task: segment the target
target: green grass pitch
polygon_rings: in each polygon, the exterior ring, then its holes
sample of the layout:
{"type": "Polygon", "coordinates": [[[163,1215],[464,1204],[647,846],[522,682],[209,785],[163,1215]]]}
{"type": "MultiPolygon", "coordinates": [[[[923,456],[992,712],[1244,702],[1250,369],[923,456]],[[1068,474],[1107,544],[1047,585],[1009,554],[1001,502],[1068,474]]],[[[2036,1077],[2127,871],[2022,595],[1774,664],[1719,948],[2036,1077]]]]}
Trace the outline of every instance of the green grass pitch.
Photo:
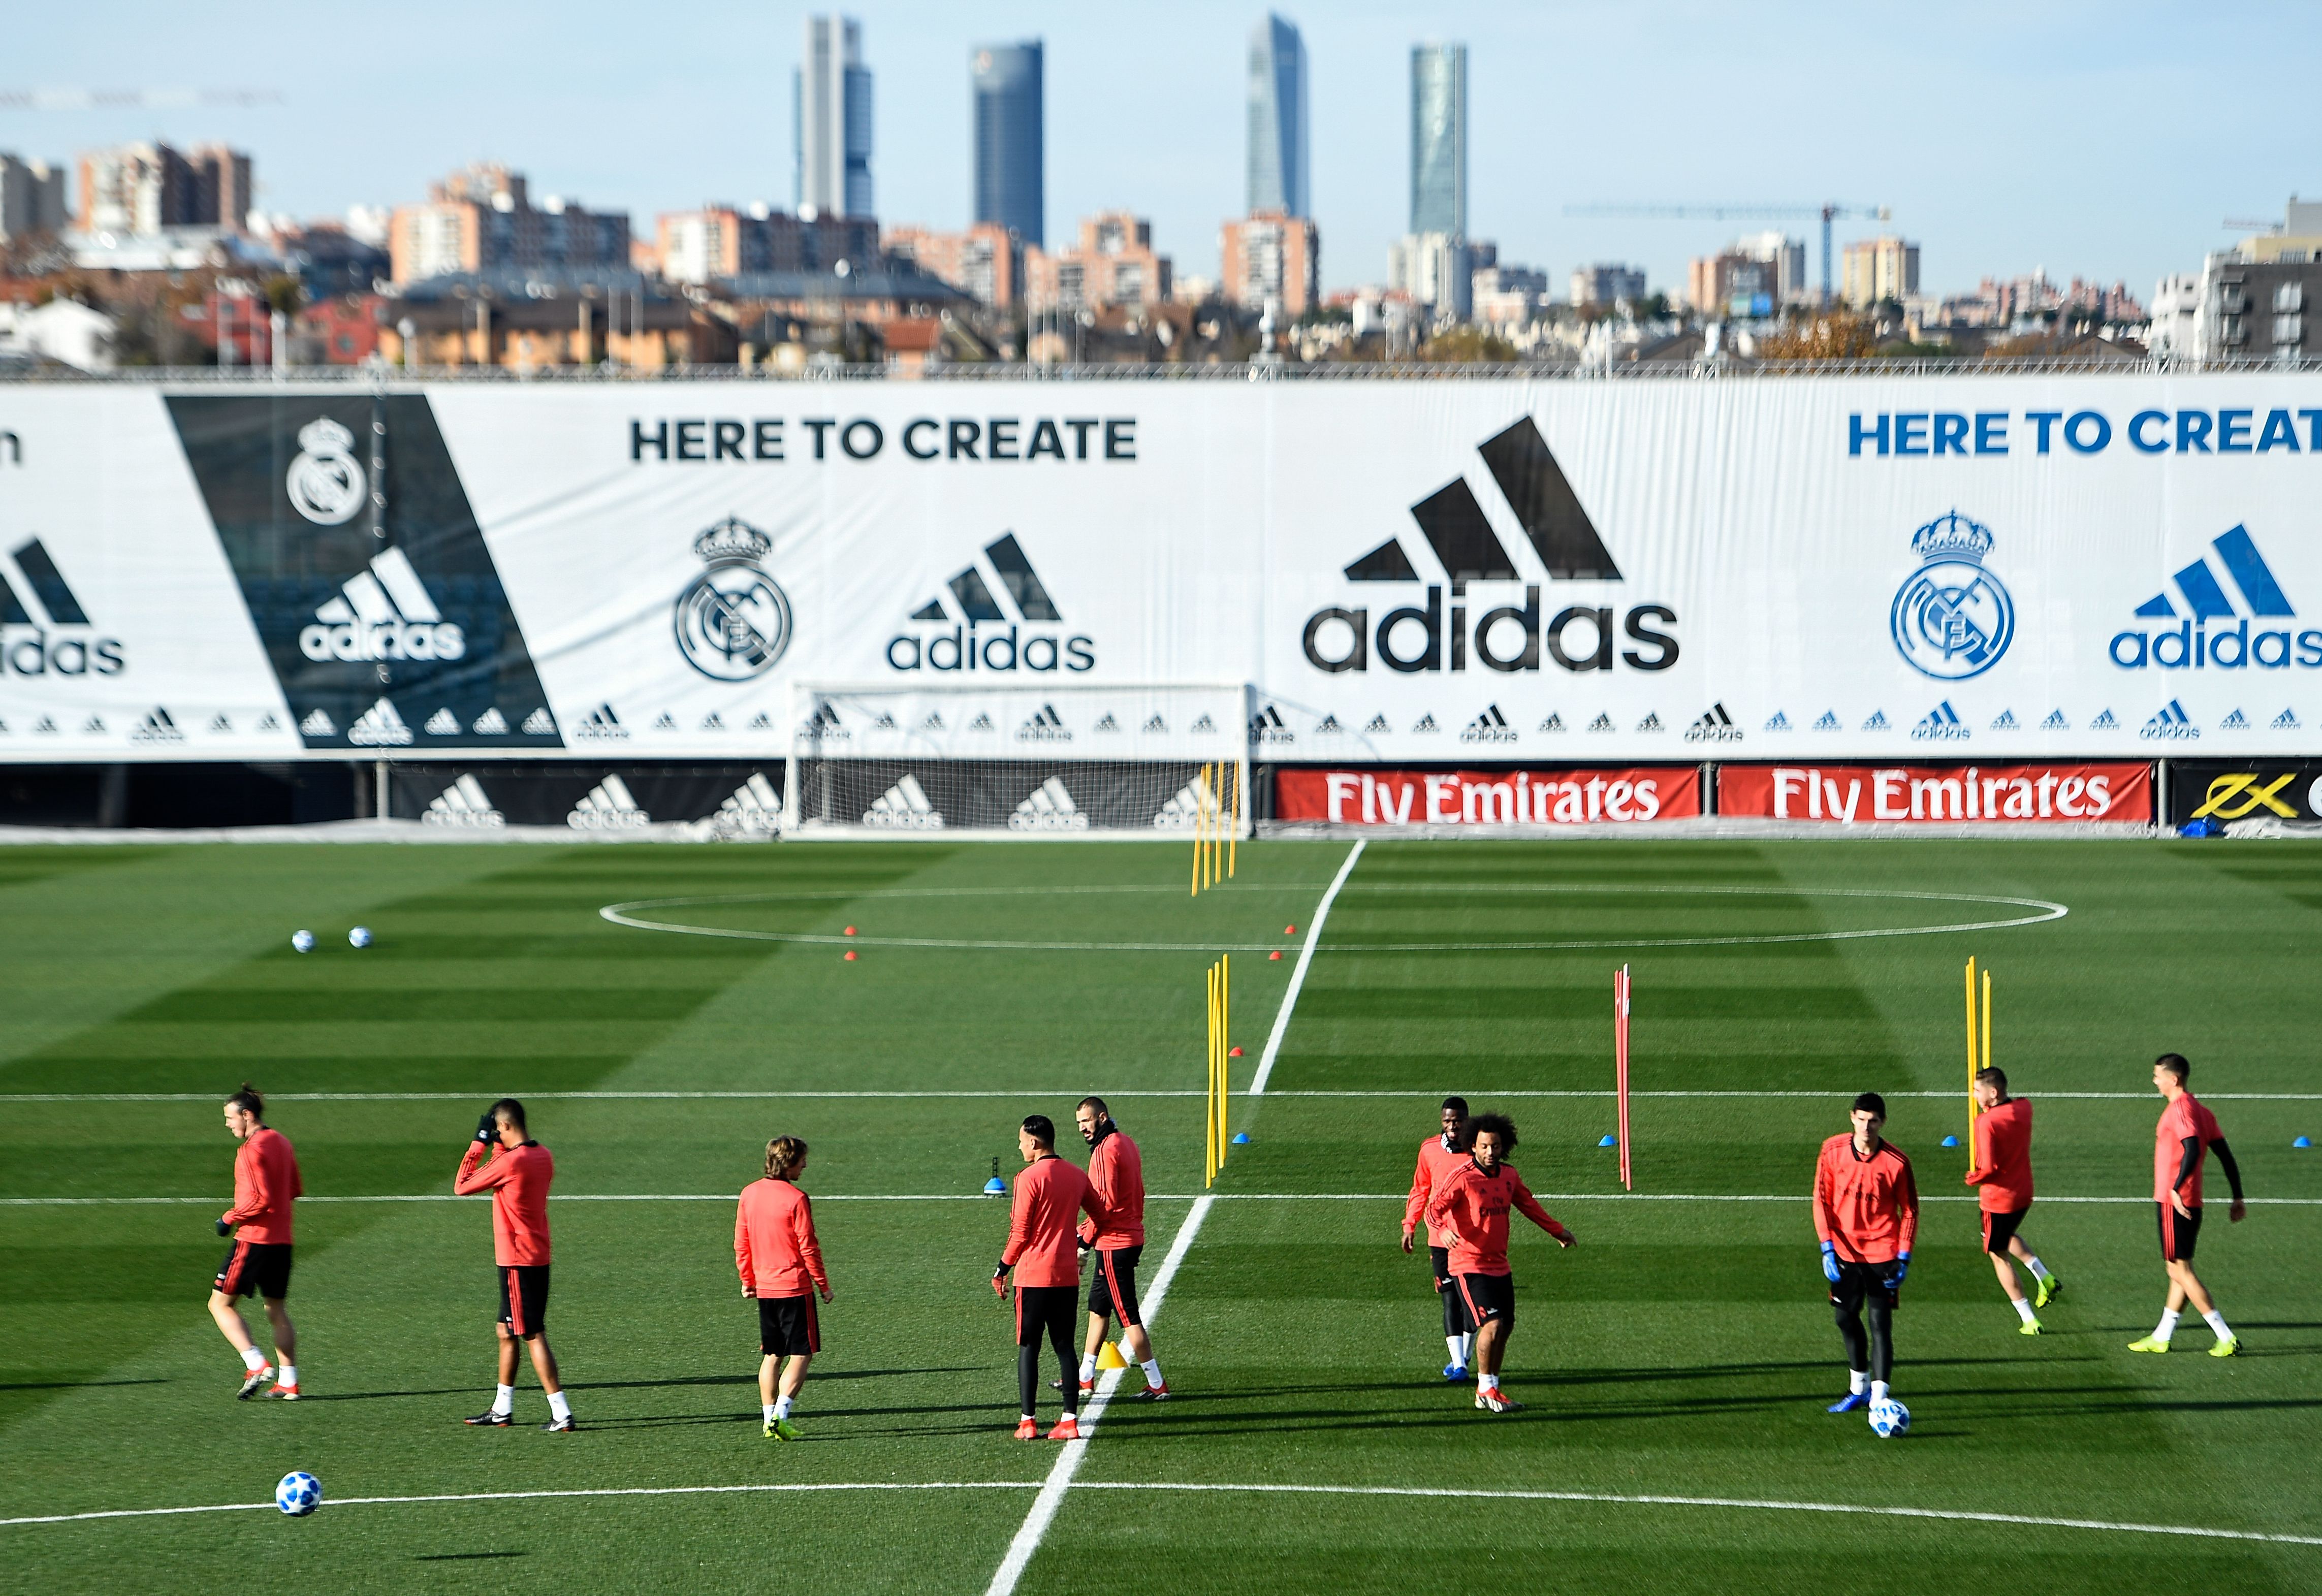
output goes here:
{"type": "MultiPolygon", "coordinates": [[[[1111,1407],[1022,1573],[1020,1591],[1409,1591],[1463,1582],[1568,1592],[1785,1591],[2294,1591],[2322,1589],[2322,1497],[2313,1487],[2322,1336],[2322,1154],[2290,1147],[2322,1126],[2315,1045],[2322,854],[2288,844],[2005,843],[1371,844],[1336,899],[1263,1096],[1236,1099],[1237,1147],[1153,1324],[1175,1400],[1111,1407]],[[1582,1241],[1569,1254],[1519,1225],[1520,1316],[1504,1381],[1528,1410],[1495,1419],[1440,1380],[1440,1322],[1423,1264],[1394,1245],[1413,1151],[1449,1090],[1514,1115],[1522,1171],[1582,1241]],[[1822,1409],[1844,1382],[1804,1198],[1815,1148],[1866,1087],[1897,1095],[1889,1128],[1931,1198],[1896,1335],[1913,1433],[1890,1443],[1822,1409]],[[2217,1361],[2196,1318],[2166,1359],[2127,1354],[2162,1305],[2149,1193],[2153,1055],[2186,1051],[2261,1202],[2237,1227],[2213,1206],[2199,1263],[2247,1351],[2217,1361]],[[1996,972],[1997,1059],[2038,1107],[2034,1243],[2068,1287],[2025,1339],[1980,1255],[1963,1169],[1960,970],[1973,953],[1996,972]],[[1637,1199],[1619,1196],[1610,1129],[1611,971],[1634,967],[1637,1199]],[[2070,915],[2012,928],[1910,935],[1828,935],[2038,915],[1987,898],[2056,902],[2070,915]],[[2156,1537],[2112,1527],[2151,1523],[2245,1535],[2156,1537]]],[[[1149,1283],[1202,1190],[1202,967],[1234,949],[1235,1088],[1247,1091],[1344,843],[1246,845],[1231,886],[1190,901],[1178,847],[913,844],[759,847],[10,847],[0,857],[0,1585],[32,1592],[143,1591],[984,1591],[1063,1449],[1016,1444],[1010,1319],[985,1285],[1006,1215],[975,1194],[1022,1117],[1103,1091],[1147,1160],[1149,1283]],[[499,1093],[522,1095],[559,1165],[552,1333],[583,1430],[553,1437],[528,1370],[511,1431],[466,1429],[492,1378],[489,1217],[447,1190],[477,1111],[499,1093]],[[233,1156],[216,1105],[245,1076],[267,1091],[307,1178],[294,1287],[305,1402],[236,1403],[237,1363],[202,1310],[233,1156]],[[754,1319],[731,1272],[731,1199],[781,1132],[802,1134],[836,1298],[791,1446],[758,1436],[754,1319]],[[24,1522],[50,1516],[259,1503],[290,1468],[317,1473],[330,1500],[305,1521],[261,1509],[24,1522]],[[632,917],[773,936],[699,936],[608,922],[605,905],[672,898],[632,917]]]]}

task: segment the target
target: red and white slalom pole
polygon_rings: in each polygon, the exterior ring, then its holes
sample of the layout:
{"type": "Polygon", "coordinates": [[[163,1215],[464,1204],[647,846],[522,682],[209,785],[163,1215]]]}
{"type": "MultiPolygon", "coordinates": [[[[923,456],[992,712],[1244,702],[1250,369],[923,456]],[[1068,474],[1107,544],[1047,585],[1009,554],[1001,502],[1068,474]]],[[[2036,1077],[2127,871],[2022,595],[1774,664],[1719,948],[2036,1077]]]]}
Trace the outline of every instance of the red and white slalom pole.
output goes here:
{"type": "Polygon", "coordinates": [[[1614,982],[1615,1047],[1617,1126],[1620,1176],[1625,1190],[1632,1190],[1632,1155],[1629,1106],[1630,1093],[1630,1039],[1631,980],[1629,969],[1625,964],[1615,972],[1614,982]]]}

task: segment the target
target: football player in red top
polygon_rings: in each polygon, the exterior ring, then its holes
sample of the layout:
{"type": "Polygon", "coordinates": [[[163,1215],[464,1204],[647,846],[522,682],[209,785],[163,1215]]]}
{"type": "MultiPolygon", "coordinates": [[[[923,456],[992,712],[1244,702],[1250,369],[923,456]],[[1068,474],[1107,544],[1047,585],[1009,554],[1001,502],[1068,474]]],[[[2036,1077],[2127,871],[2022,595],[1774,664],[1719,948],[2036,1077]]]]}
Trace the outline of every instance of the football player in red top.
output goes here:
{"type": "Polygon", "coordinates": [[[1880,1135],[1887,1114],[1881,1095],[1868,1091],[1855,1098],[1851,1111],[1852,1132],[1829,1137],[1821,1149],[1813,1193],[1813,1218],[1820,1240],[1822,1265],[1850,1365],[1850,1393],[1828,1409],[1833,1413],[1844,1413],[1887,1399],[1892,1373],[1891,1317],[1907,1272],[1920,1208],[1908,1158],[1880,1135]]]}
{"type": "Polygon", "coordinates": [[[1081,1250],[1096,1255],[1087,1300],[1088,1321],[1079,1374],[1082,1394],[1092,1391],[1098,1357],[1111,1318],[1119,1317],[1122,1327],[1120,1346],[1145,1374],[1144,1400],[1165,1400],[1169,1393],[1138,1305],[1136,1271],[1146,1238],[1143,1219],[1145,1195],[1139,1149],[1115,1124],[1103,1099],[1089,1096],[1078,1104],[1074,1122],[1090,1149],[1087,1176],[1107,1217],[1103,1224],[1084,1218],[1078,1227],[1081,1250]]]}
{"type": "Polygon", "coordinates": [[[484,1113],[455,1176],[454,1193],[462,1196],[491,1191],[498,1293],[498,1381],[493,1408],[464,1420],[471,1425],[506,1427],[511,1421],[519,1340],[527,1345],[553,1417],[542,1429],[564,1434],[576,1428],[568,1400],[562,1390],[557,1363],[544,1333],[551,1254],[546,1202],[555,1170],[552,1154],[527,1134],[524,1106],[513,1098],[500,1099],[484,1113]]]}
{"type": "MultiPolygon", "coordinates": [[[[1468,1106],[1462,1097],[1445,1098],[1440,1107],[1440,1132],[1420,1143],[1416,1167],[1407,1198],[1402,1229],[1402,1248],[1406,1254],[1414,1251],[1414,1236],[1436,1187],[1466,1162],[1468,1152],[1468,1106]]],[[[1435,1286],[1442,1304],[1444,1335],[1449,1359],[1442,1373],[1447,1382],[1465,1381],[1476,1328],[1467,1315],[1463,1295],[1454,1288],[1449,1266],[1449,1243],[1443,1233],[1430,1226],[1427,1237],[1435,1286]]]]}
{"type": "Polygon", "coordinates": [[[1980,1110],[1973,1124],[1970,1165],[1963,1180],[1978,1189],[1985,1247],[1998,1281],[2020,1317],[2020,1333],[2030,1336],[2043,1333],[2034,1311],[2061,1291],[2061,1283],[2017,1234],[2019,1227],[2033,1200],[2034,1188],[2030,1160],[2033,1108],[2029,1102],[2009,1097],[2005,1072],[1987,1067],[1975,1077],[1974,1098],[1980,1110]],[[2029,1303],[2009,1262],[2010,1255],[2024,1262],[2034,1277],[2038,1300],[2029,1303]]]}
{"type": "Polygon", "coordinates": [[[1496,1414],[1520,1410],[1522,1405],[1502,1393],[1499,1376],[1514,1315],[1513,1276],[1507,1255],[1511,1209],[1522,1212],[1567,1249],[1576,1242],[1571,1233],[1541,1208],[1514,1167],[1503,1160],[1517,1144],[1516,1127],[1504,1116],[1486,1112],[1470,1121],[1470,1157],[1439,1184],[1425,1210],[1426,1222],[1449,1237],[1450,1267],[1468,1314],[1477,1327],[1475,1352],[1478,1373],[1475,1406],[1496,1414]]]}
{"type": "Polygon", "coordinates": [[[212,1318],[245,1363],[245,1376],[237,1396],[247,1400],[270,1379],[276,1382],[267,1394],[288,1400],[298,1399],[295,1327],[285,1308],[292,1262],[292,1204],[304,1190],[295,1153],[287,1136],[263,1124],[263,1104],[260,1094],[246,1082],[224,1103],[225,1128],[241,1143],[234,1163],[235,1203],[216,1222],[217,1235],[235,1238],[214,1280],[208,1305],[212,1318]],[[238,1297],[258,1294],[270,1324],[279,1370],[258,1349],[235,1304],[238,1297]]]}
{"type": "Polygon", "coordinates": [[[2202,1175],[2206,1154],[2214,1151],[2233,1190],[2228,1219],[2238,1224],[2247,1209],[2238,1167],[2212,1113],[2188,1090],[2190,1063],[2180,1054],[2169,1053],[2155,1061],[2152,1080],[2167,1104],[2156,1127],[2154,1192],[2162,1252],[2169,1281],[2165,1309],[2153,1333],[2129,1345],[2132,1352],[2166,1354],[2185,1303],[2189,1300],[2217,1337],[2209,1353],[2217,1358],[2235,1355],[2240,1345],[2191,1266],[2203,1212],[2202,1175]]]}
{"type": "Polygon", "coordinates": [[[759,1379],[765,1438],[791,1441],[800,1434],[789,1418],[812,1355],[821,1350],[814,1292],[827,1304],[833,1295],[819,1249],[809,1198],[794,1183],[806,1168],[809,1148],[800,1137],[781,1136],[768,1142],[763,1178],[743,1190],[738,1201],[733,1248],[743,1297],[757,1300],[762,1357],[759,1379]]]}
{"type": "Polygon", "coordinates": [[[1083,1170],[1054,1154],[1055,1127],[1048,1117],[1035,1114],[1021,1121],[1019,1149],[1026,1167],[1014,1180],[1009,1241],[991,1280],[993,1290],[1005,1300],[1010,1293],[1013,1271],[1021,1417],[1015,1434],[1021,1441],[1039,1438],[1036,1413],[1040,1341],[1045,1334],[1059,1361],[1064,1413],[1048,1439],[1077,1440],[1078,1385],[1073,1356],[1073,1323],[1080,1283],[1075,1222],[1083,1211],[1102,1228],[1109,1218],[1083,1170]]]}

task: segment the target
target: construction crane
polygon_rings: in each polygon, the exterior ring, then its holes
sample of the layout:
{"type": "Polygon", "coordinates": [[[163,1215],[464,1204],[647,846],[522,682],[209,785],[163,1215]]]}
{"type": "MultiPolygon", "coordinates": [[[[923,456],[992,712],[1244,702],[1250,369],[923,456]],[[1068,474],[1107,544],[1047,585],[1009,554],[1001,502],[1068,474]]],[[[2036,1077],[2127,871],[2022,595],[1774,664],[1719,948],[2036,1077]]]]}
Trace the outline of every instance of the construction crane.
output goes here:
{"type": "Polygon", "coordinates": [[[189,88],[137,89],[95,89],[68,87],[36,89],[0,88],[0,111],[74,111],[231,106],[246,107],[282,103],[279,91],[258,89],[197,90],[189,88]]]}
{"type": "Polygon", "coordinates": [[[1891,209],[1884,205],[1856,205],[1825,203],[1819,205],[1764,204],[1640,205],[1593,205],[1565,207],[1567,216],[1679,220],[1803,220],[1819,218],[1821,228],[1821,296],[1825,306],[1832,300],[1832,222],[1837,217],[1865,216],[1883,222],[1891,219],[1891,209]]]}

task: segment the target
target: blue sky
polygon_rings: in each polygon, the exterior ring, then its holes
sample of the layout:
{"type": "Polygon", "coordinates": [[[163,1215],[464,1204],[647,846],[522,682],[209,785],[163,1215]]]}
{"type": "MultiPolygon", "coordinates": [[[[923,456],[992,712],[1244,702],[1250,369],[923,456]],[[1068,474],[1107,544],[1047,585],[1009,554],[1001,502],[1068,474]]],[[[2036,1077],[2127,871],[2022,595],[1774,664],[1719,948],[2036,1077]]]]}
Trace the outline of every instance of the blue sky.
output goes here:
{"type": "MultiPolygon", "coordinates": [[[[2309,73],[2322,55],[2322,5],[2253,0],[2217,28],[2181,0],[1935,5],[1510,3],[1493,6],[1340,0],[1284,9],[1305,34],[1312,67],[1314,207],[1329,286],[1380,280],[1406,207],[1408,46],[1424,37],[1469,43],[1471,228],[1513,259],[1562,274],[1586,260],[1642,262],[1656,287],[1682,287],[1686,258],[1716,247],[1742,224],[1568,218],[1569,204],[1672,201],[1884,203],[1924,251],[1924,287],[1941,293],[2030,269],[2125,279],[2137,295],[2231,240],[2223,218],[2277,216],[2290,192],[2322,193],[2309,73]]],[[[0,111],[0,150],[46,159],[128,138],[224,139],[254,152],[264,206],[306,215],[421,197],[431,177],[479,156],[527,171],[536,190],[629,209],[641,233],[658,211],[791,195],[790,81],[806,8],[708,0],[666,8],[572,0],[553,6],[413,0],[369,14],[256,0],[226,16],[162,0],[114,0],[92,12],[54,4],[13,16],[0,87],[257,87],[281,91],[282,104],[248,110],[0,111]]],[[[1121,206],[1147,214],[1183,274],[1215,271],[1218,225],[1243,205],[1243,55],[1256,5],[1184,0],[1166,7],[868,0],[855,6],[876,80],[878,210],[882,219],[960,226],[969,207],[968,55],[974,43],[1038,36],[1047,42],[1048,226],[1052,244],[1093,209],[1121,206]]]]}

